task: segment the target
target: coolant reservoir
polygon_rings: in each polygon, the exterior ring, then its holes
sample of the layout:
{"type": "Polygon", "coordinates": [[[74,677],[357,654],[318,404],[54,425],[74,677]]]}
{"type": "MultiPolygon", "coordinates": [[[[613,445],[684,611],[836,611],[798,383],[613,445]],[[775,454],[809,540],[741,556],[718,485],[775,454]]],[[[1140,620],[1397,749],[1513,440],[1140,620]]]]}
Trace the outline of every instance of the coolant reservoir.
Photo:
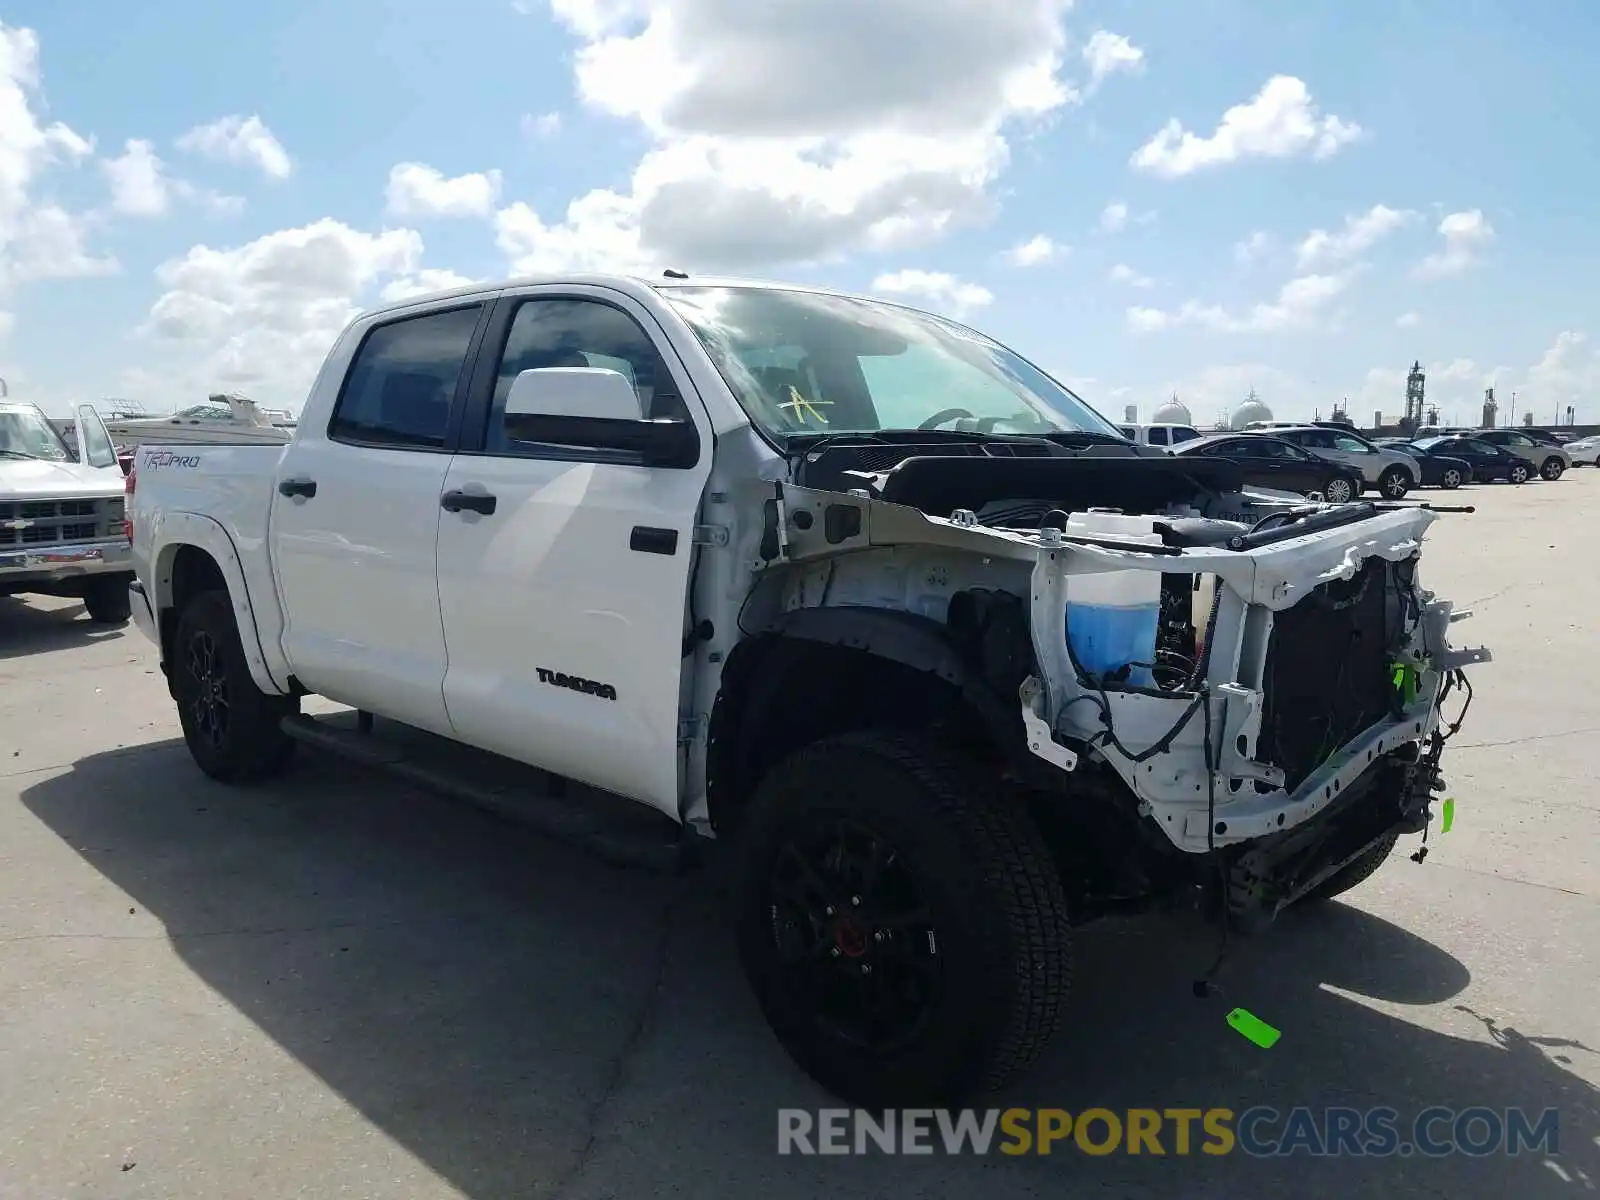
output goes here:
{"type": "MultiPolygon", "coordinates": [[[[1161,575],[1158,571],[1116,570],[1069,575],[1067,579],[1066,633],[1076,664],[1088,675],[1102,678],[1132,665],[1127,681],[1135,686],[1154,687],[1154,677],[1149,665],[1154,663],[1161,602],[1161,575]]],[[[1154,518],[1091,511],[1069,514],[1064,534],[1161,546],[1163,537],[1154,530],[1154,518]]]]}

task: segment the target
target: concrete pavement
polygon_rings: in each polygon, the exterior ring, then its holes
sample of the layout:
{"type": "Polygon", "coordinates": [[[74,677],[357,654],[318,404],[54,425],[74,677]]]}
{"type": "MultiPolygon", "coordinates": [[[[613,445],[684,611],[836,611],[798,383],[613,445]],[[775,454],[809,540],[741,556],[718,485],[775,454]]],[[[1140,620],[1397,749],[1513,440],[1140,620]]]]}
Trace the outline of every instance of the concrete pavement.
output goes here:
{"type": "Polygon", "coordinates": [[[994,1103],[1068,1108],[1278,1105],[1559,1107],[1563,1156],[1314,1160],[1054,1154],[1048,1157],[801,1159],[776,1155],[777,1108],[832,1104],[787,1063],[748,997],[711,887],[610,869],[498,819],[309,754],[282,784],[236,792],[207,783],[190,764],[150,649],[134,631],[97,631],[70,602],[0,600],[0,1198],[340,1197],[947,1196],[1351,1197],[1410,1193],[1525,1200],[1600,1192],[1600,797],[1593,785],[1600,726],[1599,470],[1578,470],[1556,484],[1485,485],[1450,496],[1481,511],[1442,519],[1430,535],[1424,585],[1478,608],[1457,639],[1490,644],[1499,661],[1476,670],[1472,715],[1446,762],[1459,812],[1421,867],[1399,857],[1342,903],[1288,915],[1261,940],[1236,946],[1216,1000],[1193,1000],[1188,985],[1215,952],[1214,938],[1185,921],[1116,922],[1082,934],[1070,1029],[1042,1068],[994,1103]],[[1226,1028],[1222,1014],[1237,1003],[1284,1030],[1278,1046],[1260,1052],[1226,1028]]]}

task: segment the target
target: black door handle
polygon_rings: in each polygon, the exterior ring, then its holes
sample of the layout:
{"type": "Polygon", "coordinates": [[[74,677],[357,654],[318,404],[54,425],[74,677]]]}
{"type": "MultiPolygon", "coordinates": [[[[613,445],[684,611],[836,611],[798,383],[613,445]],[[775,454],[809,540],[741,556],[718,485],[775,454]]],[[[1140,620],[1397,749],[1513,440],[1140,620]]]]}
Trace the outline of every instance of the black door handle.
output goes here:
{"type": "Polygon", "coordinates": [[[278,492],[285,497],[292,497],[299,496],[308,498],[315,497],[317,490],[316,481],[306,478],[281,479],[278,484],[278,492]]]}
{"type": "Polygon", "coordinates": [[[491,515],[496,511],[497,501],[495,495],[479,493],[469,493],[459,490],[452,490],[444,493],[440,502],[443,509],[453,513],[469,510],[485,515],[491,515]]]}

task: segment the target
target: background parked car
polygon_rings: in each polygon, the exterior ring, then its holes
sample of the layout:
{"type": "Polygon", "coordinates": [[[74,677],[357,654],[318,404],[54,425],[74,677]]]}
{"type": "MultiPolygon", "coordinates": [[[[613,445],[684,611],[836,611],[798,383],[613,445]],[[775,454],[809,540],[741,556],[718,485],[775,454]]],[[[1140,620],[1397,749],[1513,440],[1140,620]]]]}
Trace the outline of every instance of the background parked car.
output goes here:
{"type": "Polygon", "coordinates": [[[1410,489],[1422,482],[1414,458],[1394,450],[1378,446],[1353,431],[1321,425],[1304,425],[1272,428],[1266,435],[1289,442],[1322,458],[1351,467],[1361,475],[1365,488],[1375,488],[1386,500],[1402,499],[1410,489]]]}
{"type": "Polygon", "coordinates": [[[1581,465],[1600,466],[1600,435],[1592,435],[1563,444],[1563,448],[1574,466],[1581,465]]]}
{"type": "Polygon", "coordinates": [[[1202,437],[1201,433],[1193,426],[1178,424],[1124,424],[1117,427],[1131,441],[1166,448],[1202,437]]]}
{"type": "Polygon", "coordinates": [[[1572,462],[1563,447],[1547,445],[1529,436],[1522,431],[1502,428],[1476,431],[1471,435],[1473,439],[1485,442],[1511,452],[1524,460],[1544,479],[1550,481],[1558,480],[1572,462]]]}
{"type": "Polygon", "coordinates": [[[1524,483],[1534,472],[1527,459],[1475,437],[1451,436],[1418,439],[1413,445],[1431,455],[1438,454],[1465,461],[1471,466],[1473,481],[1505,480],[1515,484],[1524,483]]]}
{"type": "Polygon", "coordinates": [[[1463,458],[1450,456],[1432,448],[1426,449],[1416,444],[1395,439],[1386,448],[1410,456],[1416,465],[1419,473],[1420,486],[1452,490],[1473,481],[1474,475],[1470,462],[1463,458]]]}
{"type": "Polygon", "coordinates": [[[1204,436],[1172,448],[1171,453],[1180,456],[1196,455],[1232,459],[1242,468],[1246,482],[1260,487],[1303,494],[1319,491],[1330,503],[1346,503],[1359,497],[1365,485],[1363,476],[1352,468],[1322,457],[1274,436],[1255,433],[1204,436]]]}

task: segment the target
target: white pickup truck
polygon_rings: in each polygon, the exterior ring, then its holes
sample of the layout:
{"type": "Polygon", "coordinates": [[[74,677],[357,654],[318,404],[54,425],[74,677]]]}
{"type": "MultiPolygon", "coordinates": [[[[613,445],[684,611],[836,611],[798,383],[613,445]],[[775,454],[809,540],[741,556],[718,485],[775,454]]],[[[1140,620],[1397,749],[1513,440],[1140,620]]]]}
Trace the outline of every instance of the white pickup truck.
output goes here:
{"type": "Polygon", "coordinates": [[[0,398],[0,595],[35,594],[81,598],[92,622],[116,625],[128,621],[132,564],[124,517],[124,477],[112,442],[98,413],[89,405],[79,406],[70,422],[74,434],[70,448],[43,410],[32,404],[0,398]]]}
{"type": "Polygon", "coordinates": [[[363,714],[353,740],[373,737],[371,714],[460,752],[501,756],[665,815],[672,828],[731,848],[738,943],[750,982],[779,1041],[833,1093],[863,1105],[946,1102],[990,1088],[1034,1059],[1063,1017],[1071,927],[1099,916],[1179,901],[1201,903],[1222,926],[1266,920],[1290,903],[1340,894],[1373,873],[1404,833],[1426,833],[1446,726],[1440,704],[1487,651],[1450,649],[1451,605],[1420,587],[1417,561],[1433,511],[1368,503],[1329,505],[1245,489],[1231,461],[1184,459],[1130,443],[1087,404],[1012,351],[968,327],[905,307],[811,288],[700,280],[672,271],[660,279],[603,276],[511,281],[412,300],[358,317],[330,350],[287,447],[142,447],[130,476],[135,619],[157,644],[193,760],[213,778],[244,783],[282,771],[297,740],[316,740],[299,698],[319,694],[363,714]]]}

